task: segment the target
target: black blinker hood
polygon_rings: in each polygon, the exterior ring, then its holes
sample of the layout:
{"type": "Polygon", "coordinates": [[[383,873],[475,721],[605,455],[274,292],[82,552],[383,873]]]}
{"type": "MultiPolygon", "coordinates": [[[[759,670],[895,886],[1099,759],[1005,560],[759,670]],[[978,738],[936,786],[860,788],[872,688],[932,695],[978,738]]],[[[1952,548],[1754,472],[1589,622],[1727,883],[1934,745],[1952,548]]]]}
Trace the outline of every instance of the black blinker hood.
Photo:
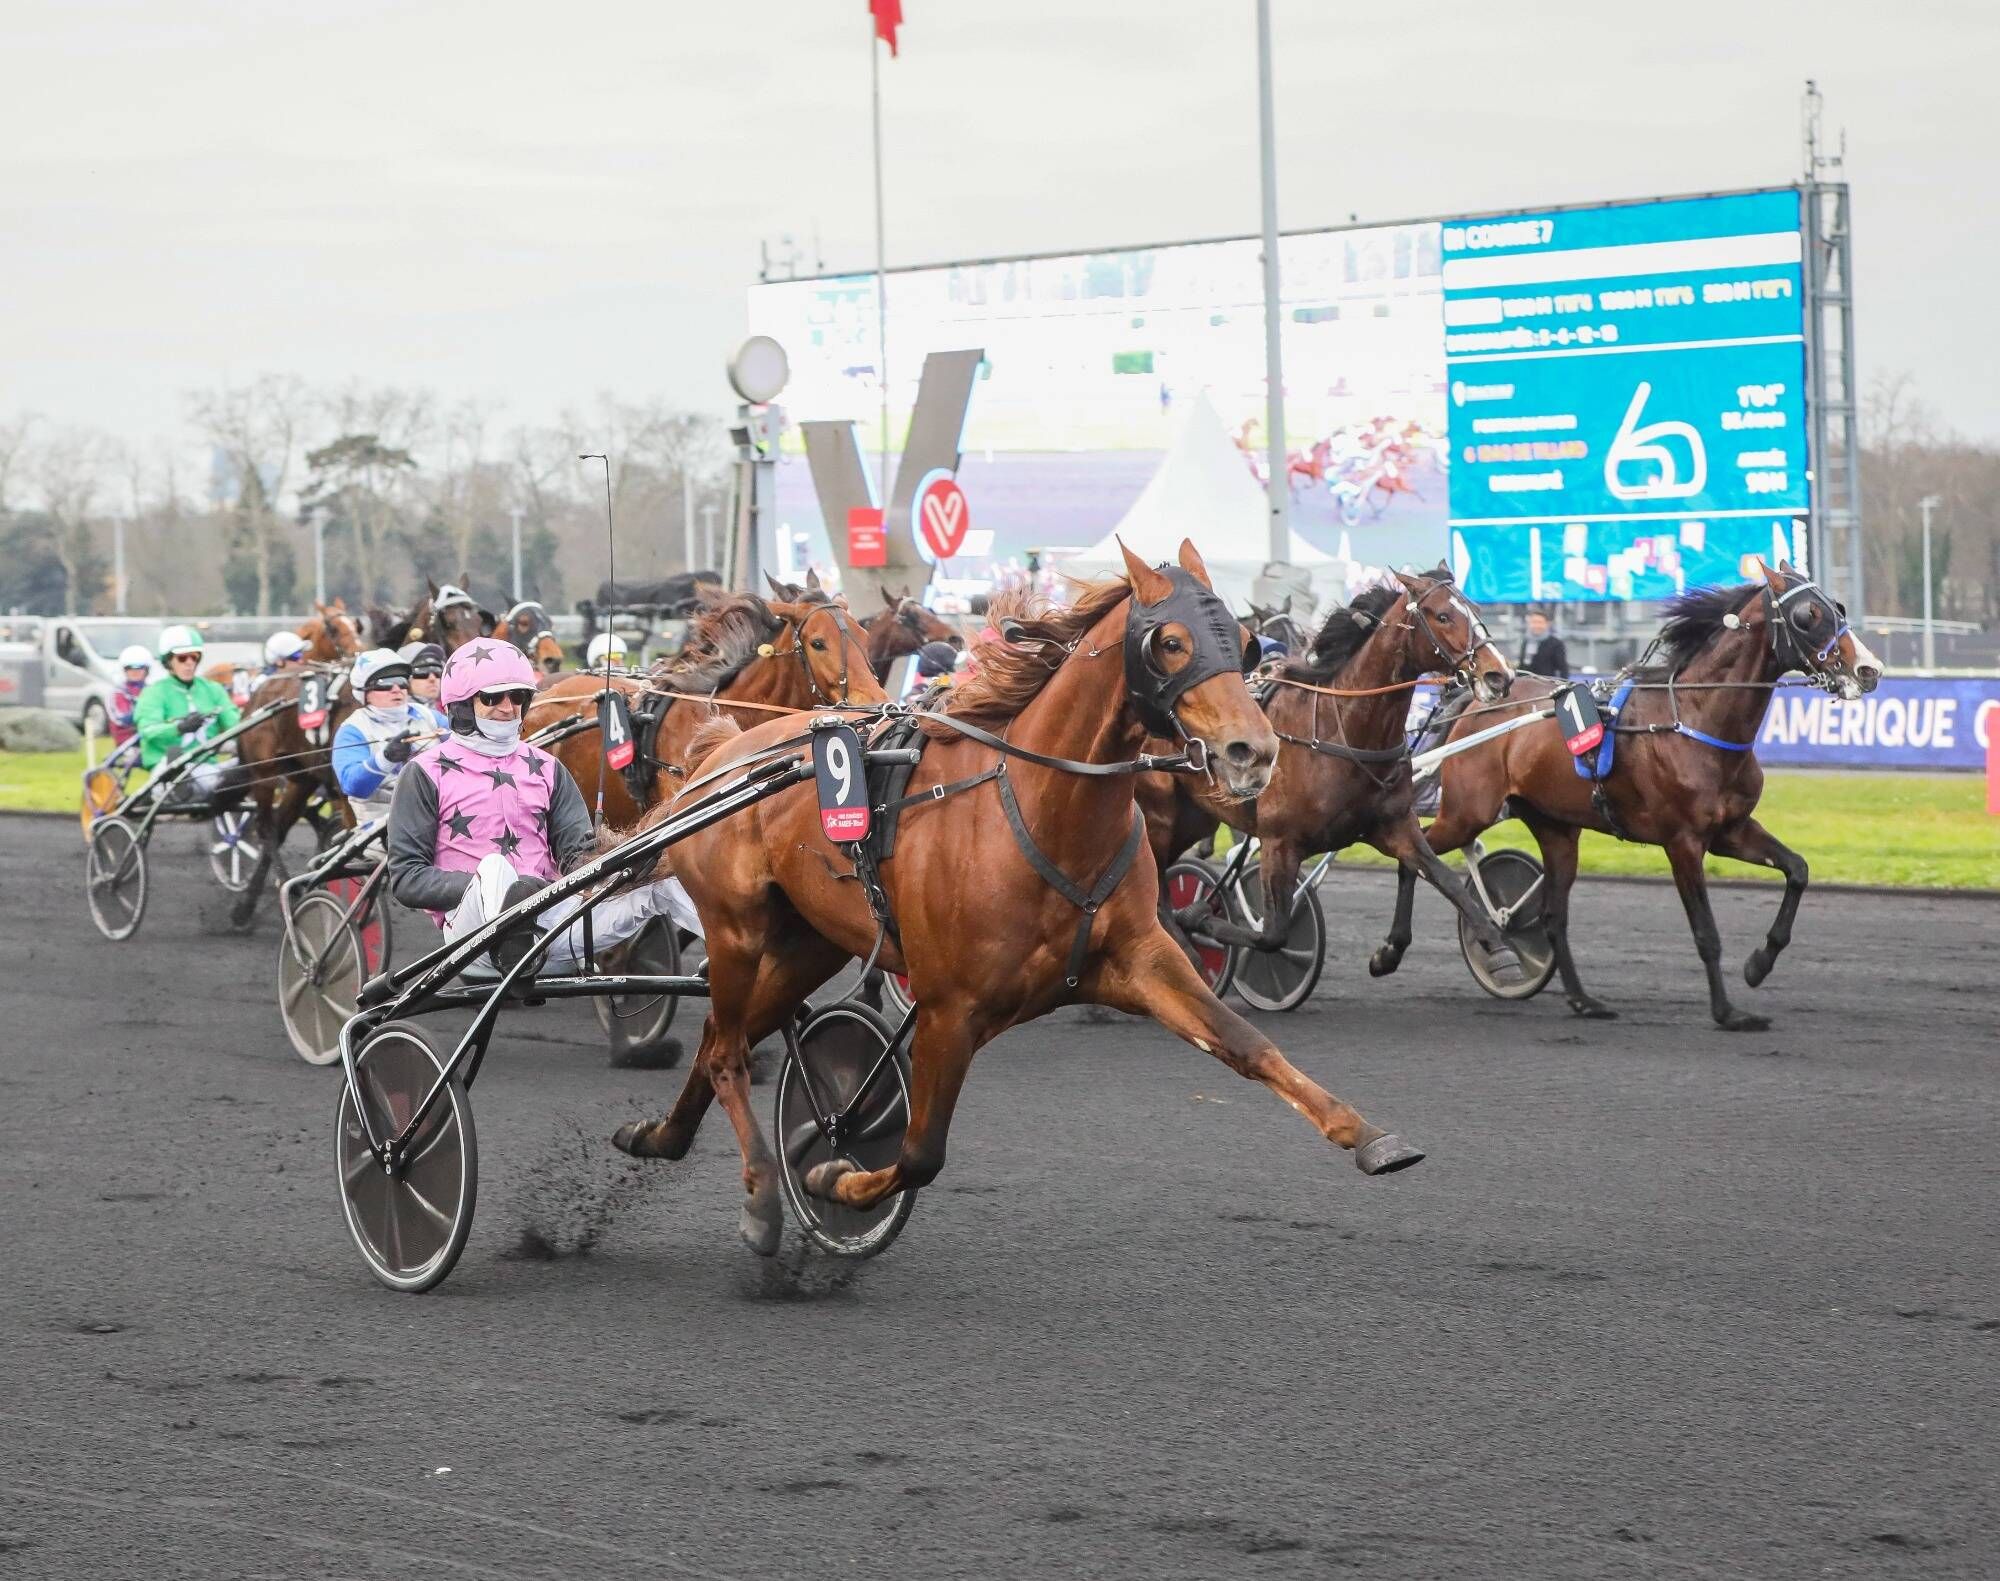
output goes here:
{"type": "Polygon", "coordinates": [[[1222,600],[1187,571],[1173,565],[1155,568],[1173,584],[1169,596],[1154,604],[1143,604],[1134,590],[1124,645],[1125,681],[1136,715],[1152,735],[1172,740],[1183,734],[1173,710],[1185,692],[1220,674],[1241,674],[1245,655],[1238,623],[1222,600]],[[1160,628],[1169,623],[1181,623],[1193,637],[1193,652],[1190,662],[1176,674],[1166,674],[1156,660],[1152,641],[1160,628]]]}

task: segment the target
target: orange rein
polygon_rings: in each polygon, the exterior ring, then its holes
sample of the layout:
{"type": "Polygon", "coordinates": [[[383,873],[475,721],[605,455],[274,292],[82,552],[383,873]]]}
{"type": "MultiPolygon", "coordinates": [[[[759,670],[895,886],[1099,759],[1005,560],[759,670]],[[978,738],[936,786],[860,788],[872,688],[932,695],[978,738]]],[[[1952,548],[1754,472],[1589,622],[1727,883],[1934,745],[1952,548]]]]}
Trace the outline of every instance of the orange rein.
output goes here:
{"type": "Polygon", "coordinates": [[[1338,698],[1359,698],[1383,695],[1410,690],[1423,683],[1423,678],[1364,689],[1350,689],[1334,688],[1302,682],[1276,674],[1267,677],[1276,684],[1338,698]]]}

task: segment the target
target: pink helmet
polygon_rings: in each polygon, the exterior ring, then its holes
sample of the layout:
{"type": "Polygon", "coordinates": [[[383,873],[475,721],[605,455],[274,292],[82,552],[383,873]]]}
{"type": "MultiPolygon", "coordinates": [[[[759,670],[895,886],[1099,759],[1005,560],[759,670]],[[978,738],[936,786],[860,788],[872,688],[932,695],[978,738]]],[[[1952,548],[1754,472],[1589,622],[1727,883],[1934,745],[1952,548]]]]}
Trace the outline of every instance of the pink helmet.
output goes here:
{"type": "Polygon", "coordinates": [[[440,700],[447,708],[470,699],[478,692],[511,689],[534,691],[539,677],[526,658],[511,642],[483,637],[462,645],[447,659],[442,676],[440,700]]]}

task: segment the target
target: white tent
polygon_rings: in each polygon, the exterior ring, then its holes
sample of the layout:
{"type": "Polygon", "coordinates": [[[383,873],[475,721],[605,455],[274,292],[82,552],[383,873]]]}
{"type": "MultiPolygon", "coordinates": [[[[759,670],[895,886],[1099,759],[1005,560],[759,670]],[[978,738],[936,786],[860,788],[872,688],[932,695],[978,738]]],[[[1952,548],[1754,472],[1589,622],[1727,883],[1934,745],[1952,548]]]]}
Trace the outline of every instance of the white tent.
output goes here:
{"type": "MultiPolygon", "coordinates": [[[[1246,608],[1267,565],[1268,500],[1204,391],[1190,403],[1186,421],[1160,466],[1114,531],[1064,564],[1064,570],[1083,576],[1124,570],[1119,541],[1148,563],[1173,562],[1183,539],[1193,540],[1210,572],[1218,592],[1236,609],[1246,608]]],[[[1345,596],[1346,564],[1322,552],[1292,529],[1288,564],[1308,575],[1320,605],[1345,596]]]]}

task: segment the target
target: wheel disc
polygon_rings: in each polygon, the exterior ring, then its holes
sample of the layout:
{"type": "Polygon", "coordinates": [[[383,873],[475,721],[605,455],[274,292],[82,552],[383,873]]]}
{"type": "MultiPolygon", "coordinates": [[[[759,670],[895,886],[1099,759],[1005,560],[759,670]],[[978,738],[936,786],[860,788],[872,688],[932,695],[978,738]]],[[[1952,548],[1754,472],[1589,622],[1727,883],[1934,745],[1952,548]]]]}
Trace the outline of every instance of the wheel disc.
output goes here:
{"type": "Polygon", "coordinates": [[[1556,966],[1554,945],[1542,920],[1541,892],[1535,888],[1544,874],[1540,862],[1526,852],[1506,848],[1487,855],[1478,862],[1481,881],[1497,908],[1520,908],[1508,923],[1504,936],[1515,958],[1495,957],[1478,941],[1469,922],[1461,915],[1458,925],[1462,953],[1476,981],[1489,995],[1506,1000],[1529,999],[1549,983],[1556,966]]]}
{"type": "MultiPolygon", "coordinates": [[[[664,1040],[679,1008],[678,996],[663,993],[611,995],[591,999],[600,1025],[607,1032],[614,1055],[647,1051],[664,1040]]],[[[682,975],[683,958],[673,920],[655,917],[626,946],[624,973],[632,975],[682,975]]],[[[693,951],[701,950],[697,940],[693,951]]]]}
{"type": "Polygon", "coordinates": [[[1199,917],[1229,920],[1227,903],[1217,892],[1220,872],[1213,864],[1187,857],[1170,865],[1163,876],[1168,904],[1182,917],[1199,908],[1189,940],[1195,947],[1195,966],[1210,989],[1218,997],[1226,993],[1239,968],[1239,950],[1201,934],[1199,917]]]}
{"type": "Polygon", "coordinates": [[[294,907],[287,932],[279,943],[278,978],[281,1016],[294,1051],[309,1064],[324,1065],[337,1061],[339,1031],[355,1012],[364,977],[363,946],[345,915],[345,907],[328,893],[310,894],[294,907]]]}
{"type": "Polygon", "coordinates": [[[803,1183],[807,1172],[823,1162],[841,1160],[862,1171],[889,1167],[900,1155],[909,1112],[907,1069],[901,1051],[884,1058],[891,1035],[883,1022],[865,1007],[842,1001],[816,1012],[793,1037],[775,1085],[774,1117],[784,1194],[803,1231],[814,1244],[834,1255],[863,1258],[883,1251],[900,1232],[914,1207],[915,1192],[905,1189],[866,1210],[851,1209],[808,1193],[803,1183]],[[830,1138],[820,1123],[821,1112],[836,1117],[837,1133],[830,1138]]]}
{"type": "MultiPolygon", "coordinates": [[[[1237,951],[1236,991],[1249,1005],[1267,1011],[1291,1011],[1308,1000],[1324,968],[1326,943],[1324,918],[1315,888],[1309,887],[1293,901],[1289,927],[1282,948],[1268,952],[1245,947],[1237,951]]],[[[1247,865],[1232,896],[1247,927],[1261,927],[1265,899],[1261,862],[1247,865]]]]}
{"type": "Polygon", "coordinates": [[[147,892],[146,855],[131,824],[116,816],[98,819],[92,827],[86,853],[86,894],[93,921],[106,938],[119,942],[135,934],[143,916],[147,892]]]}
{"type": "MultiPolygon", "coordinates": [[[[350,1234],[375,1277],[392,1288],[412,1292],[430,1289],[446,1276],[464,1248],[476,1204],[477,1151],[470,1104],[457,1079],[448,1082],[423,1125],[408,1144],[403,1165],[392,1177],[369,1148],[356,1102],[356,1088],[343,1083],[336,1126],[336,1177],[350,1234]]],[[[423,1033],[407,1023],[391,1023],[375,1031],[355,1058],[356,1082],[378,1136],[387,1139],[401,1130],[443,1070],[442,1060],[423,1033]]]]}
{"type": "Polygon", "coordinates": [[[207,856],[212,873],[223,888],[239,894],[246,888],[260,858],[260,848],[246,837],[254,818],[254,810],[247,808],[235,808],[215,815],[210,821],[210,838],[207,843],[207,856]]]}

